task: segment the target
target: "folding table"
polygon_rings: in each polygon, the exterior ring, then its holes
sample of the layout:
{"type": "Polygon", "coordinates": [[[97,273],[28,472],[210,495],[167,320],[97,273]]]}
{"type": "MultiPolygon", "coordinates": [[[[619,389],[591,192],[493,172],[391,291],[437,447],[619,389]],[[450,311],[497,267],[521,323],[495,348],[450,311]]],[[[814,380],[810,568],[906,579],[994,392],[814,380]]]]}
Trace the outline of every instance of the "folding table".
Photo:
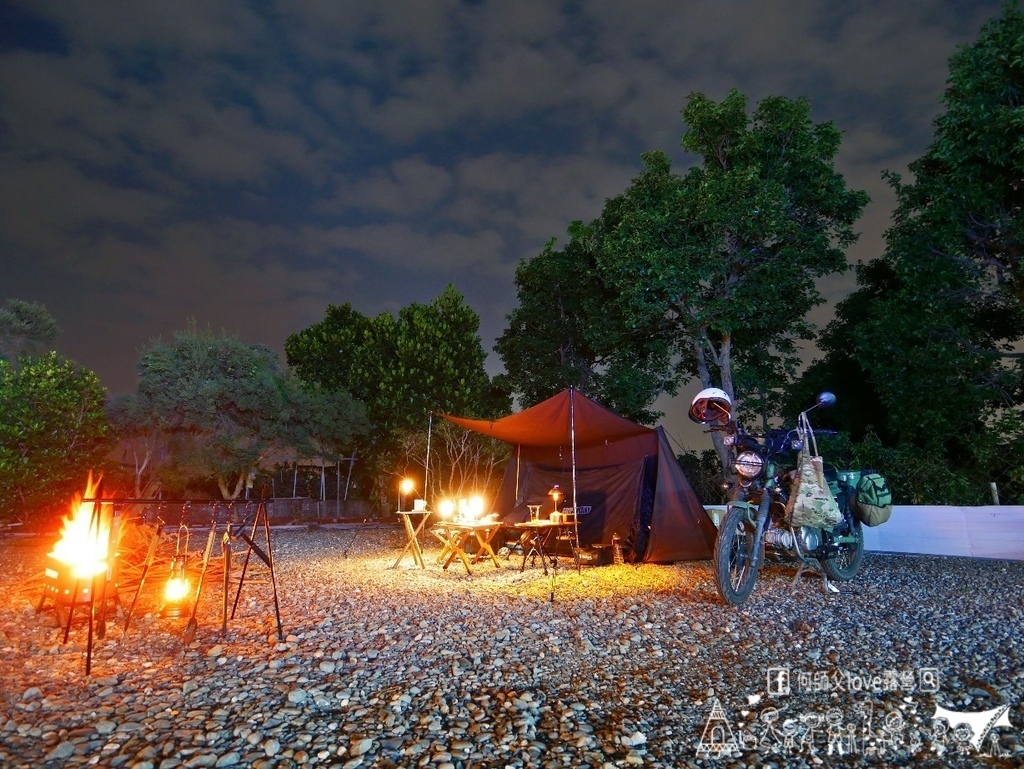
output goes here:
{"type": "Polygon", "coordinates": [[[471,565],[488,555],[498,569],[501,565],[490,544],[491,539],[502,526],[501,521],[440,521],[430,530],[442,544],[442,551],[437,560],[446,571],[456,557],[460,559],[468,574],[472,574],[471,565]],[[474,537],[479,547],[471,559],[465,551],[465,545],[474,537]]]}
{"type": "MultiPolygon", "coordinates": [[[[526,563],[530,556],[540,559],[546,575],[549,562],[554,569],[557,564],[555,558],[547,549],[552,536],[559,537],[565,532],[569,532],[575,535],[577,525],[576,521],[553,521],[549,519],[537,519],[514,524],[514,528],[523,532],[521,540],[523,552],[523,561],[521,567],[521,571],[525,570],[526,563]]],[[[570,542],[577,571],[581,568],[577,547],[574,538],[570,542]]]]}
{"type": "Polygon", "coordinates": [[[411,550],[414,561],[420,568],[425,568],[422,548],[419,541],[419,535],[430,515],[430,511],[420,510],[400,511],[396,514],[402,518],[407,536],[407,543],[391,568],[397,568],[406,553],[411,550]],[[423,516],[414,528],[411,516],[423,516]]]}

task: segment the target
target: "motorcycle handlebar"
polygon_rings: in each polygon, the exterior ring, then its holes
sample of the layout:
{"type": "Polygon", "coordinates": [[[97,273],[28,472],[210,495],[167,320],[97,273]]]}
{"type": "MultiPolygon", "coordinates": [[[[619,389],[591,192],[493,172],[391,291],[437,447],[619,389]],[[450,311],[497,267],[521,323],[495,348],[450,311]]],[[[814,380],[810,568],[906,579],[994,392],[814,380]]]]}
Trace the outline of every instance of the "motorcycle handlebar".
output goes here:
{"type": "MultiPolygon", "coordinates": [[[[702,432],[706,434],[717,432],[725,432],[729,431],[731,427],[734,432],[759,440],[762,440],[769,436],[776,436],[782,434],[790,435],[796,433],[796,428],[777,428],[771,429],[766,432],[752,432],[744,430],[737,424],[730,425],[712,425],[702,432]]],[[[840,431],[833,429],[820,429],[814,428],[814,434],[818,436],[833,437],[839,435],[840,431]]]]}

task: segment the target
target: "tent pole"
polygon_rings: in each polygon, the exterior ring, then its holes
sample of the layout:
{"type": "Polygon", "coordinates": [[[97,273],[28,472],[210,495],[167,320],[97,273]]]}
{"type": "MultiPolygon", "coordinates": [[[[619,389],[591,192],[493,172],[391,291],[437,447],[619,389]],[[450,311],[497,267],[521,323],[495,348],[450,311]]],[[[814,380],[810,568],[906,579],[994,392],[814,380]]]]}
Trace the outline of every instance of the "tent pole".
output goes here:
{"type": "Polygon", "coordinates": [[[577,505],[576,496],[577,492],[576,465],[575,431],[574,416],[574,388],[570,388],[569,393],[571,453],[572,479],[572,507],[575,515],[577,505]]]}
{"type": "Polygon", "coordinates": [[[580,573],[581,564],[579,556],[579,549],[577,493],[576,461],[574,406],[574,388],[570,388],[570,424],[571,446],[572,480],[572,515],[573,527],[572,550],[578,573],[580,573]]]}
{"type": "MultiPolygon", "coordinates": [[[[516,483],[515,487],[516,491],[515,499],[512,506],[514,506],[518,503],[520,492],[520,480],[521,458],[521,443],[517,444],[516,463],[516,483]]],[[[526,501],[524,496],[524,498],[524,504],[526,501]]]]}
{"type": "Polygon", "coordinates": [[[352,472],[353,470],[354,462],[356,459],[358,448],[354,447],[352,455],[349,459],[349,464],[344,495],[344,499],[347,503],[347,496],[349,491],[352,472]]]}
{"type": "Polygon", "coordinates": [[[431,443],[433,411],[428,411],[428,431],[424,477],[423,495],[425,500],[427,497],[428,480],[429,472],[430,450],[431,443]]]}

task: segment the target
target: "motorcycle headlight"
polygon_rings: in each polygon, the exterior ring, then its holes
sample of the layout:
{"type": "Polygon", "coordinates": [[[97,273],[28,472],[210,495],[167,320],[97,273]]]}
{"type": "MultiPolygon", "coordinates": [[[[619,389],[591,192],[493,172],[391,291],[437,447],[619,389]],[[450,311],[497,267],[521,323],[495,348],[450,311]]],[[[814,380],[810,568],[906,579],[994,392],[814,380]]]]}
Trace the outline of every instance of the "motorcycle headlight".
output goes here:
{"type": "Polygon", "coordinates": [[[763,460],[760,455],[755,452],[749,451],[744,451],[738,455],[734,465],[735,471],[741,476],[745,478],[753,478],[760,474],[763,467],[763,460]]]}
{"type": "Polygon", "coordinates": [[[728,433],[723,436],[722,440],[725,446],[731,446],[735,445],[736,439],[736,434],[728,433]]]}

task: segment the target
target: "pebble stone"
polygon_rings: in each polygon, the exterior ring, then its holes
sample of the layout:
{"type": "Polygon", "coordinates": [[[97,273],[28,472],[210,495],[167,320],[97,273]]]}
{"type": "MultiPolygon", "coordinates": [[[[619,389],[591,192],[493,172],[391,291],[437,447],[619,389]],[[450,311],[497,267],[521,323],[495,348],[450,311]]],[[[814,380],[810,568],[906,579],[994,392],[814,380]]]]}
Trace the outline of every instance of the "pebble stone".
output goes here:
{"type": "Polygon", "coordinates": [[[47,540],[8,536],[0,547],[0,766],[14,768],[107,766],[140,769],[187,767],[604,767],[905,766],[1017,766],[1024,760],[1024,562],[868,554],[861,575],[827,597],[814,575],[794,583],[795,566],[768,564],[748,603],[727,608],[716,594],[710,562],[571,568],[563,558],[551,576],[518,557],[476,564],[472,577],[456,562],[447,571],[435,562],[441,551],[427,542],[425,570],[407,558],[392,568],[405,540],[397,527],[275,527],[272,549],[283,633],[279,636],[268,574],[254,558],[233,617],[225,618],[219,562],[212,561],[191,640],[185,639],[187,618],[161,618],[154,579],[140,592],[130,628],[122,635],[124,614],[135,595],[131,588],[93,646],[91,675],[85,675],[87,632],[84,609],[75,612],[67,644],[52,606],[38,611],[47,540]],[[934,707],[975,713],[1006,704],[1011,726],[993,729],[980,749],[935,730],[934,707]],[[843,754],[828,740],[827,717],[856,733],[843,754]],[[714,742],[709,734],[731,734],[733,742],[714,742]]]}

